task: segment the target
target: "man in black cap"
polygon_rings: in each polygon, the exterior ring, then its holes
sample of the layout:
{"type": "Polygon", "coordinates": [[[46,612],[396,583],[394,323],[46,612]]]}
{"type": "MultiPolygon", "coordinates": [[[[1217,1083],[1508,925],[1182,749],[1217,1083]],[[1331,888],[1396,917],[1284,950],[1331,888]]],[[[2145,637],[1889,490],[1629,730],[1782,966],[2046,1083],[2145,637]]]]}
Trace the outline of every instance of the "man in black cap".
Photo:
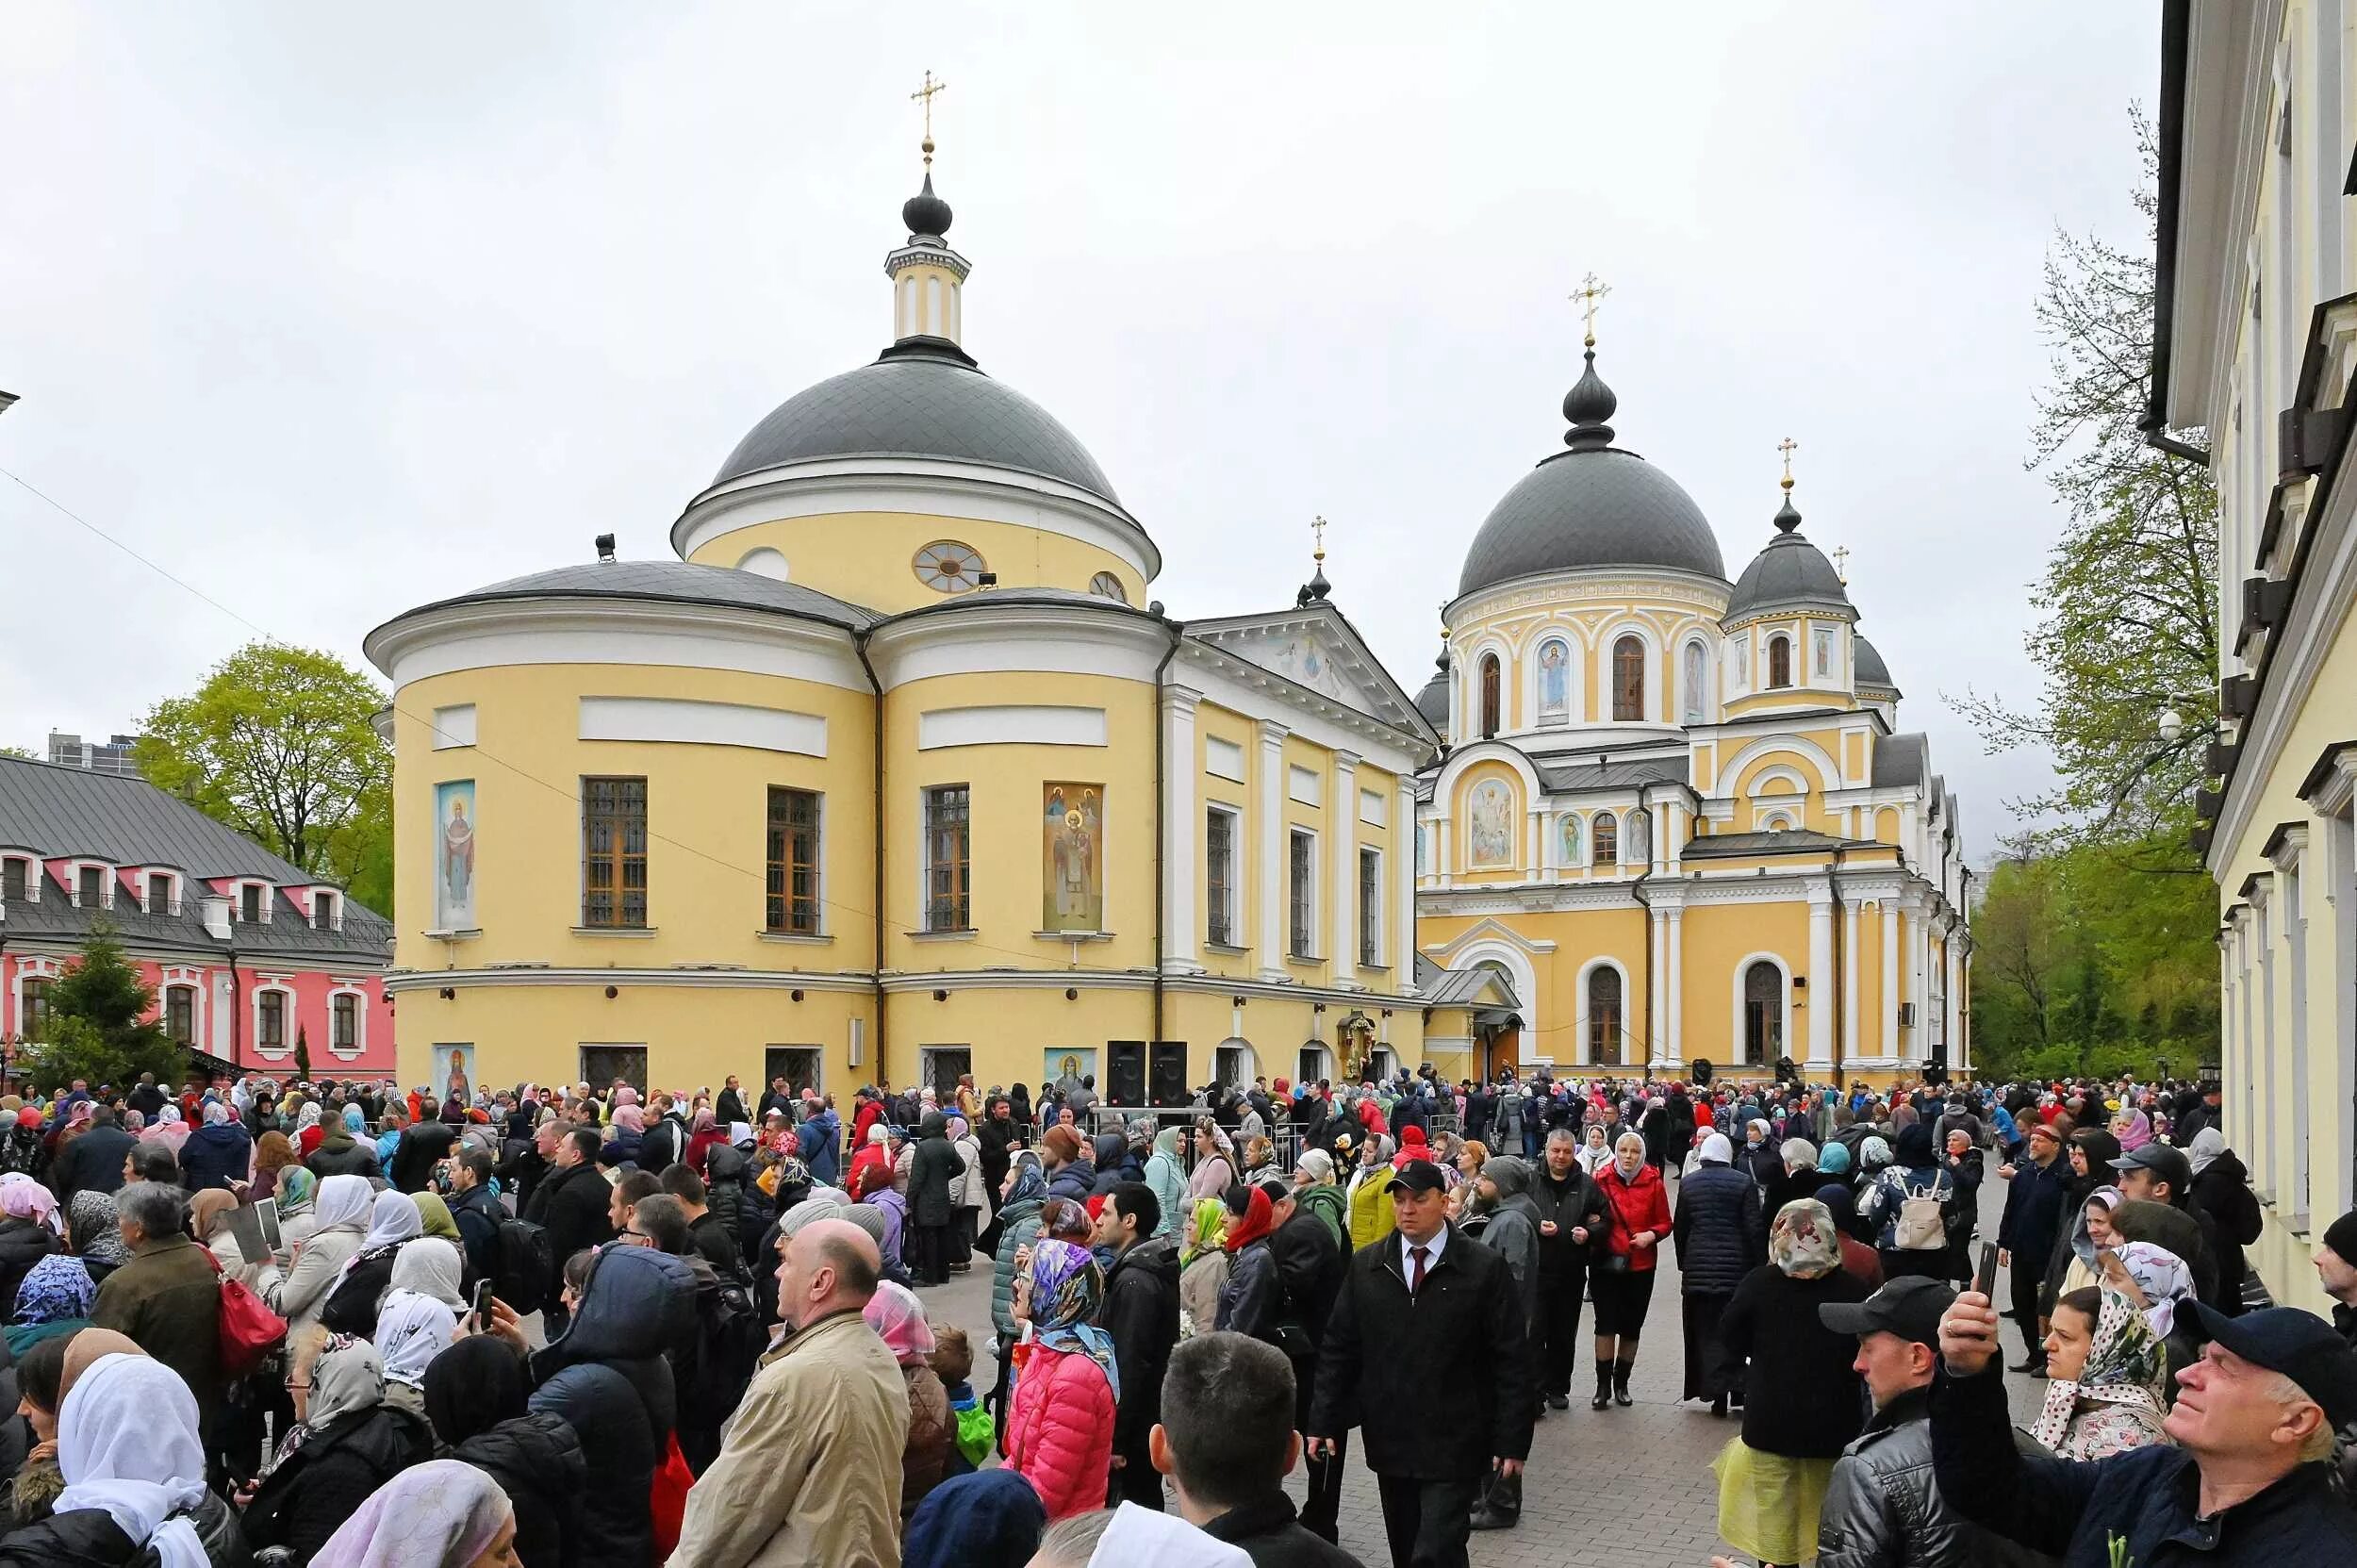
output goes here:
{"type": "Polygon", "coordinates": [[[1517,1477],[1528,1451],[1535,1414],[1524,1306],[1509,1266],[1501,1255],[1462,1236],[1447,1220],[1442,1172],[1428,1161],[1413,1160],[1398,1168],[1391,1194],[1397,1232],[1352,1255],[1329,1317],[1320,1353],[1309,1433],[1310,1452],[1327,1457],[1351,1427],[1362,1426],[1365,1461],[1376,1475],[1393,1568],[1464,1568],[1474,1504],[1492,1475],[1517,1477]]]}
{"type": "Polygon", "coordinates": [[[2325,1230],[2322,1243],[2313,1255],[2322,1289],[2334,1301],[2333,1323],[2352,1347],[2357,1349],[2357,1210],[2337,1218],[2325,1230]]]}
{"type": "MultiPolygon", "coordinates": [[[[1947,1503],[1934,1480],[1928,1411],[1940,1319],[1955,1294],[1942,1281],[1918,1276],[1894,1279],[1863,1302],[1821,1304],[1819,1318],[1833,1332],[1856,1335],[1860,1345],[1852,1368],[1864,1379],[1875,1410],[1864,1432],[1846,1446],[1832,1472],[1821,1510],[1816,1560],[1820,1568],[1953,1568],[1986,1559],[1982,1532],[1947,1503]]],[[[1733,1559],[1714,1558],[1714,1568],[1737,1568],[1733,1559]]]]}
{"type": "Polygon", "coordinates": [[[2188,1155],[2177,1148],[2155,1141],[2110,1161],[2118,1176],[2117,1185],[2127,1199],[2162,1203],[2190,1214],[2201,1231],[2202,1256],[2184,1260],[2193,1278],[2199,1299],[2230,1316],[2241,1312],[2242,1302],[2220,1298],[2220,1244],[2216,1220],[2206,1212],[2189,1203],[2193,1174],[2188,1155]]]}
{"type": "Polygon", "coordinates": [[[1933,1387],[1931,1426],[1937,1479],[1944,1495],[1974,1522],[2035,1550],[2062,1557],[2067,1568],[2132,1561],[2143,1568],[2182,1561],[2290,1568],[2357,1563],[2357,1515],[2332,1494],[2329,1463],[2335,1428],[2357,1416],[2357,1356],[2321,1318],[2293,1308],[2274,1308],[2230,1318],[2199,1302],[2192,1304],[2209,1342],[2202,1357],[2176,1373],[2180,1392],[2164,1426],[2175,1446],[2149,1446],[2091,1462],[2026,1456],[2014,1444],[1998,1357],[1997,1314],[1986,1296],[1967,1292],[1946,1312],[1940,1327],[1941,1371],[1933,1387]]]}

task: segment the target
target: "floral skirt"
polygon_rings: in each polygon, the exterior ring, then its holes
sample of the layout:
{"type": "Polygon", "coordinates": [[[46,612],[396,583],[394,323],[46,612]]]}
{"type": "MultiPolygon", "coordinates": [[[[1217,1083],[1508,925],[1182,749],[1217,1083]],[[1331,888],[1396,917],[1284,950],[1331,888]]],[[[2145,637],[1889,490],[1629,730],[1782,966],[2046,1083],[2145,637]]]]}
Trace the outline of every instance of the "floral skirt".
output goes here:
{"type": "Polygon", "coordinates": [[[1749,1447],[1739,1437],[1731,1441],[1711,1467],[1719,1482],[1719,1534],[1737,1549],[1765,1562],[1799,1563],[1816,1556],[1820,1515],[1836,1460],[1832,1458],[1790,1458],[1749,1447]]]}

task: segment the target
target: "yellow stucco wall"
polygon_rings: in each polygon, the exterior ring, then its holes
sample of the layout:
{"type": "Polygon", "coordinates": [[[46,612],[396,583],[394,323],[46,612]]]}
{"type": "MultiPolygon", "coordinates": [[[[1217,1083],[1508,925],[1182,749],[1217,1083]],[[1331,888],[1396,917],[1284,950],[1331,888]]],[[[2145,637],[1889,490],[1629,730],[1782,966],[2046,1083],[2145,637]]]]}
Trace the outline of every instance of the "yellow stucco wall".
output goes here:
{"type": "Polygon", "coordinates": [[[1108,550],[1055,532],[993,521],[899,512],[859,512],[747,524],[705,540],[688,559],[700,564],[734,567],[751,551],[765,547],[779,551],[787,559],[790,580],[887,614],[938,602],[944,595],[918,580],[911,564],[917,551],[935,541],[953,540],[972,546],[1003,587],[1046,586],[1086,592],[1095,573],[1109,570],[1121,579],[1131,604],[1146,603],[1146,584],[1136,569],[1108,550]]]}

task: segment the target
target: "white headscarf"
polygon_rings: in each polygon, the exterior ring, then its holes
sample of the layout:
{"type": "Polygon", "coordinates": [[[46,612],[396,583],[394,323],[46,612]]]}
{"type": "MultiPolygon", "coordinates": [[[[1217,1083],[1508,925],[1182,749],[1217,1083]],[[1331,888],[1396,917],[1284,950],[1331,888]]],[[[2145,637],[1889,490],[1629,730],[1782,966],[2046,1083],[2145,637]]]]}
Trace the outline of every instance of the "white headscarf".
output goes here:
{"type": "Polygon", "coordinates": [[[439,1459],[402,1471],[370,1496],[311,1559],[314,1568],[440,1568],[449,1563],[470,1563],[482,1555],[513,1518],[513,1506],[503,1490],[484,1471],[461,1461],[439,1459]]]}
{"type": "Polygon", "coordinates": [[[2220,1131],[2213,1127],[2204,1127],[2196,1133],[2186,1150],[2191,1172],[2197,1178],[2218,1157],[2227,1152],[2227,1146],[2220,1131]]]}
{"type": "Polygon", "coordinates": [[[395,1245],[418,1238],[422,1232],[421,1214],[414,1199],[407,1194],[388,1190],[375,1196],[370,1225],[363,1243],[363,1251],[395,1245]]]}
{"type": "Polygon", "coordinates": [[[1106,1528],[1089,1560],[1090,1568],[1251,1568],[1251,1560],[1242,1548],[1220,1541],[1174,1514],[1146,1509],[1133,1502],[1124,1502],[1106,1528]]]}
{"type": "Polygon", "coordinates": [[[208,1558],[192,1523],[171,1515],[195,1508],[206,1495],[197,1405],[183,1379],[160,1362],[144,1356],[115,1354],[96,1360],[69,1393],[58,1414],[58,1463],[66,1486],[54,1510],[103,1509],[135,1543],[154,1545],[164,1568],[208,1568],[208,1558]]]}
{"type": "Polygon", "coordinates": [[[444,1238],[423,1237],[403,1246],[396,1256],[387,1289],[394,1292],[410,1291],[436,1300],[454,1310],[463,1311],[469,1306],[460,1293],[463,1265],[458,1247],[444,1238]]]}
{"type": "Polygon", "coordinates": [[[367,1179],[354,1175],[334,1175],[321,1180],[313,1201],[312,1213],[319,1230],[356,1225],[369,1215],[372,1194],[367,1179]]]}
{"type": "Polygon", "coordinates": [[[374,1338],[387,1380],[420,1388],[427,1365],[453,1343],[458,1320],[457,1312],[440,1301],[410,1290],[393,1290],[387,1295],[377,1315],[374,1338]]]}
{"type": "Polygon", "coordinates": [[[1701,1161],[1731,1165],[1733,1158],[1733,1149],[1729,1139],[1722,1133],[1713,1131],[1704,1138],[1700,1146],[1698,1157],[1701,1161]]]}

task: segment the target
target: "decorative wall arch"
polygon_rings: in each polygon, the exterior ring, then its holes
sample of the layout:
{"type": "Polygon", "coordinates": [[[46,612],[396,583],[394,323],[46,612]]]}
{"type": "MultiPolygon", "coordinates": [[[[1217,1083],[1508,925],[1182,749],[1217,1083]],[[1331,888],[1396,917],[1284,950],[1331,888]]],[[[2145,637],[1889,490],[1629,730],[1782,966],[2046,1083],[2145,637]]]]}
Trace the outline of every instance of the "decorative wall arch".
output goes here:
{"type": "Polygon", "coordinates": [[[1715,722],[1718,707],[1715,680],[1720,661],[1712,656],[1707,639],[1698,634],[1688,635],[1680,644],[1677,698],[1677,711],[1683,723],[1715,722]]]}
{"type": "Polygon", "coordinates": [[[1812,788],[1825,790],[1839,788],[1839,767],[1831,754],[1806,737],[1795,734],[1773,734],[1760,737],[1742,748],[1721,767],[1718,777],[1728,784],[1731,791],[1750,765],[1763,757],[1781,752],[1788,752],[1812,766],[1817,770],[1819,782],[1812,788]]]}
{"type": "Polygon", "coordinates": [[[1578,971],[1575,987],[1576,1006],[1574,1061],[1582,1065],[1601,1065],[1603,1059],[1595,1053],[1591,999],[1594,975],[1603,970],[1610,970],[1619,981],[1618,1065],[1644,1065],[1646,1049],[1629,1027],[1632,995],[1627,969],[1616,959],[1601,955],[1590,959],[1578,971]]]}
{"type": "Polygon", "coordinates": [[[1661,711],[1664,687],[1663,645],[1660,634],[1653,625],[1634,616],[1625,616],[1607,623],[1593,646],[1599,698],[1598,722],[1660,724],[1654,715],[1661,711]],[[1645,651],[1643,701],[1639,720],[1622,720],[1614,718],[1614,654],[1623,636],[1636,636],[1645,651]]]}
{"type": "Polygon", "coordinates": [[[1555,728],[1582,723],[1585,715],[1586,652],[1581,639],[1572,628],[1551,622],[1543,624],[1531,641],[1529,656],[1524,661],[1523,710],[1530,718],[1524,728],[1555,728]],[[1551,647],[1561,649],[1560,667],[1550,667],[1548,657],[1551,647]]]}
{"type": "Polygon", "coordinates": [[[1769,799],[1788,793],[1806,795],[1811,787],[1807,779],[1796,768],[1783,765],[1772,765],[1762,768],[1750,779],[1744,789],[1745,796],[1755,800],[1769,799]],[[1773,783],[1788,783],[1793,787],[1789,792],[1770,790],[1767,785],[1773,783]]]}
{"type": "MultiPolygon", "coordinates": [[[[1731,977],[1731,1026],[1728,1044],[1730,1063],[1739,1064],[1744,1062],[1746,1034],[1745,999],[1745,979],[1755,964],[1765,963],[1774,966],[1781,977],[1782,1005],[1779,1026],[1782,1054],[1792,1055],[1794,1048],[1792,975],[1788,962],[1780,954],[1763,950],[1748,954],[1735,964],[1731,977]]],[[[1772,1056],[1761,1065],[1773,1066],[1772,1056]]]]}
{"type": "Polygon", "coordinates": [[[1468,943],[1448,956],[1450,968],[1464,968],[1490,962],[1503,968],[1512,982],[1519,1013],[1524,1021],[1522,1056],[1528,1061],[1531,1044],[1541,1039],[1541,994],[1529,954],[1505,942],[1487,937],[1468,943]]]}
{"type": "Polygon", "coordinates": [[[1462,789],[1458,816],[1462,827],[1461,857],[1457,863],[1467,871],[1512,870],[1523,866],[1525,797],[1512,780],[1492,773],[1471,781],[1462,789]]]}

